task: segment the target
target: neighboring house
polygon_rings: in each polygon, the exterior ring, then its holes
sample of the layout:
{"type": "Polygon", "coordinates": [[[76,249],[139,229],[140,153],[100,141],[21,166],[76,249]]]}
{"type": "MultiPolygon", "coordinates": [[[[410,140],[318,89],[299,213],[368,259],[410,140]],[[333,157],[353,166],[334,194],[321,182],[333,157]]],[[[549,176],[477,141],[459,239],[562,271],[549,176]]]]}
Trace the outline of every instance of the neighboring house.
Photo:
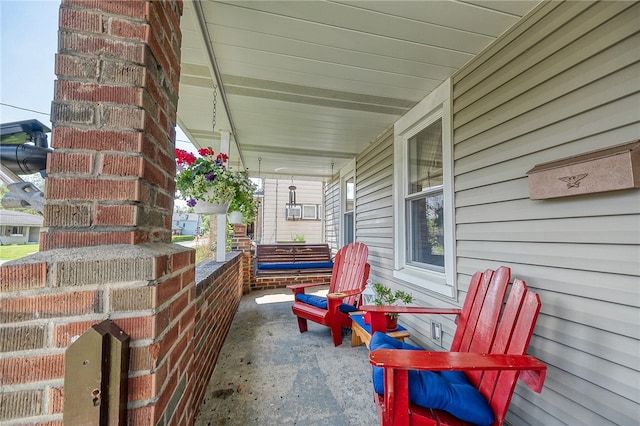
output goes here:
{"type": "Polygon", "coordinates": [[[39,243],[39,234],[43,224],[43,217],[14,210],[0,210],[0,245],[20,244],[35,243],[39,243]]]}
{"type": "Polygon", "coordinates": [[[172,217],[172,235],[198,235],[201,231],[201,219],[200,215],[193,213],[174,213],[172,217]]]}
{"type": "Polygon", "coordinates": [[[302,238],[308,243],[324,243],[323,235],[322,214],[323,209],[322,202],[324,190],[323,183],[318,181],[308,181],[285,179],[264,179],[264,197],[262,198],[255,229],[254,241],[260,243],[271,244],[281,241],[291,241],[297,237],[302,238]],[[296,206],[289,206],[289,189],[292,185],[296,187],[296,206]]]}

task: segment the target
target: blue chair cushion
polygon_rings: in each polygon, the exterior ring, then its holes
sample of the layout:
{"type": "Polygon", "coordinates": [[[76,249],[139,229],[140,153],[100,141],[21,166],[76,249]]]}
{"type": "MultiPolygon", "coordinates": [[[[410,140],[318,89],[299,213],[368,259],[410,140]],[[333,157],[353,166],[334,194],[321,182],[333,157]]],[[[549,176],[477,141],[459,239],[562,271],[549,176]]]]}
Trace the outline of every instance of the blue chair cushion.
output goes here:
{"type": "MultiPolygon", "coordinates": [[[[315,295],[307,294],[296,294],[296,300],[321,309],[327,309],[327,299],[324,297],[315,295]]],[[[358,309],[355,306],[343,303],[342,303],[339,308],[340,311],[344,313],[354,312],[358,309]]]]}
{"type": "MultiPolygon", "coordinates": [[[[490,426],[494,421],[494,416],[491,408],[485,399],[475,387],[470,384],[463,372],[457,371],[448,371],[440,372],[409,370],[408,374],[409,388],[409,400],[415,404],[423,407],[443,410],[455,416],[461,420],[482,426],[490,426]]],[[[383,349],[398,349],[419,350],[423,349],[397,340],[377,331],[372,337],[370,343],[370,350],[383,349]]],[[[380,367],[373,367],[372,378],[375,393],[384,394],[384,370],[380,367]]]]}
{"type": "Polygon", "coordinates": [[[275,263],[266,263],[257,265],[257,269],[262,270],[269,270],[292,269],[305,269],[328,268],[333,268],[334,264],[330,262],[309,262],[275,263]]]}

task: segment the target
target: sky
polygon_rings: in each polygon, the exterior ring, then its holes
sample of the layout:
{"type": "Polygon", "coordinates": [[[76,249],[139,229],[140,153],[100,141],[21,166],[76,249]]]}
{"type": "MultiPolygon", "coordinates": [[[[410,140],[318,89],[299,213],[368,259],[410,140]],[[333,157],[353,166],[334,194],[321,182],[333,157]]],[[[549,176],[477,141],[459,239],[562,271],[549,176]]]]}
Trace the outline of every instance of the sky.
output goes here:
{"type": "MultiPolygon", "coordinates": [[[[51,129],[51,124],[49,116],[53,99],[55,75],[54,70],[54,62],[57,49],[58,16],[60,0],[0,0],[0,123],[36,119],[51,129]]],[[[188,141],[186,136],[177,128],[177,147],[195,152],[194,148],[188,141]]]]}
{"type": "Polygon", "coordinates": [[[54,71],[54,57],[57,47],[58,13],[59,1],[31,1],[27,0],[17,1],[0,0],[0,104],[0,122],[4,123],[32,119],[36,119],[51,128],[49,116],[53,97],[54,71]],[[32,111],[17,109],[24,108],[32,111]]]}

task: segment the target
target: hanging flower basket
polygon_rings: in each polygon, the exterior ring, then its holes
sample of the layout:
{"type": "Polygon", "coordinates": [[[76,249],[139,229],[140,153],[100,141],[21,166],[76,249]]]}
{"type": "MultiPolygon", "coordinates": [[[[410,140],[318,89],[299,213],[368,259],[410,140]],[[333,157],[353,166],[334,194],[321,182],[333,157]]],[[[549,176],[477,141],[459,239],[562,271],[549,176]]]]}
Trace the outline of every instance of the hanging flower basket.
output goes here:
{"type": "Polygon", "coordinates": [[[206,214],[225,214],[231,205],[241,212],[246,220],[248,215],[255,217],[256,210],[253,195],[255,186],[244,172],[234,172],[226,167],[228,156],[222,153],[216,155],[210,147],[197,150],[201,157],[197,157],[189,152],[176,148],[176,160],[177,164],[176,187],[182,198],[187,199],[187,206],[194,208],[195,213],[206,214]]]}
{"type": "Polygon", "coordinates": [[[208,201],[211,200],[215,200],[214,189],[209,189],[205,195],[201,199],[197,199],[195,205],[193,205],[194,212],[198,214],[207,214],[209,215],[226,214],[228,210],[229,206],[229,202],[224,202],[208,201]]]}

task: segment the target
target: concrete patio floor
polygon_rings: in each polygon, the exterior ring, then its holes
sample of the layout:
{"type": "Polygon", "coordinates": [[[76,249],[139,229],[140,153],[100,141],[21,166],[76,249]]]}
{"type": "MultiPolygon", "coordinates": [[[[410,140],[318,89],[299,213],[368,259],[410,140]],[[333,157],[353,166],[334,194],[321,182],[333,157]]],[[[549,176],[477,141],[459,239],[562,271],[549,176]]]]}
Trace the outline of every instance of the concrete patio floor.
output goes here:
{"type": "Polygon", "coordinates": [[[345,336],[342,346],[334,347],[327,327],[309,322],[309,332],[299,333],[295,316],[291,312],[292,295],[286,288],[277,290],[257,291],[243,297],[208,386],[195,425],[200,426],[231,425],[374,425],[378,423],[375,406],[373,402],[370,366],[368,362],[368,351],[365,346],[350,347],[350,336],[345,336]]]}

